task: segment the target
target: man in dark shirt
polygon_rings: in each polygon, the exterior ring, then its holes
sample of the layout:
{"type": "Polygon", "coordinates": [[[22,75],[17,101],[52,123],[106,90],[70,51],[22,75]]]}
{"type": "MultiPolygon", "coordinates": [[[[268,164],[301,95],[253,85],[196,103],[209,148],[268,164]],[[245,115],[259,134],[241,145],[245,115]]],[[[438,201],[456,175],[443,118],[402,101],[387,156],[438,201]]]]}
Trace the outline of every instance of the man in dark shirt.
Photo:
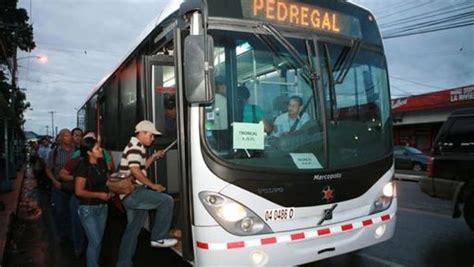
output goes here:
{"type": "Polygon", "coordinates": [[[52,182],[53,186],[52,191],[52,213],[60,242],[72,239],[71,232],[71,218],[69,205],[71,194],[61,190],[61,184],[59,176],[60,171],[71,157],[73,152],[71,132],[67,129],[62,129],[58,135],[56,147],[50,151],[46,165],[46,173],[48,177],[52,182]]]}

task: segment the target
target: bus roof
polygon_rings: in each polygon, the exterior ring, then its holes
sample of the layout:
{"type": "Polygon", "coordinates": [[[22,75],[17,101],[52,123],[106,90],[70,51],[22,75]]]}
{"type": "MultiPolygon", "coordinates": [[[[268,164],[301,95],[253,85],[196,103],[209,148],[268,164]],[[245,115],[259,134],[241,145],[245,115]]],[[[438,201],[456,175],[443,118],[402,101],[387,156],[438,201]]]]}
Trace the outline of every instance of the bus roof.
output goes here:
{"type": "Polygon", "coordinates": [[[109,78],[112,75],[117,71],[120,67],[135,51],[146,38],[152,33],[156,26],[157,26],[173,13],[178,10],[181,4],[185,0],[174,0],[168,2],[163,8],[157,16],[152,20],[140,34],[131,44],[129,49],[123,58],[121,58],[112,70],[105,75],[104,75],[102,79],[97,82],[94,86],[91,93],[87,97],[83,104],[81,106],[82,109],[87,102],[101,87],[109,78]]]}

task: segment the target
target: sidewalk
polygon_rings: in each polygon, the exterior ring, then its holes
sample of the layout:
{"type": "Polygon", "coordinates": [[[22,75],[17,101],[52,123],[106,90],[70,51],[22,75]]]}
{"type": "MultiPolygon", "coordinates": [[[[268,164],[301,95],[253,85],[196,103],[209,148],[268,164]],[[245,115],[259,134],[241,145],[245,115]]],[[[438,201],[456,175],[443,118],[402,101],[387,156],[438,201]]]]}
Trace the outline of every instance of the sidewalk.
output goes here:
{"type": "Polygon", "coordinates": [[[25,171],[25,167],[17,173],[17,177],[11,181],[12,186],[12,190],[10,192],[0,193],[0,200],[5,206],[5,210],[0,211],[0,266],[4,265],[5,248],[6,248],[13,218],[17,214],[22,185],[24,178],[25,171]]]}

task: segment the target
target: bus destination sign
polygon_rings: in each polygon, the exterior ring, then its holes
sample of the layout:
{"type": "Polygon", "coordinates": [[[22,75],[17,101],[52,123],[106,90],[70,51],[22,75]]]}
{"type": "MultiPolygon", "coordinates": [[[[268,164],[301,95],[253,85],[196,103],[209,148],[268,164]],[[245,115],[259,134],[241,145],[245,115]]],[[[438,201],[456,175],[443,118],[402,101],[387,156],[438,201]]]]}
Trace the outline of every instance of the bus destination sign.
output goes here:
{"type": "Polygon", "coordinates": [[[359,21],[353,17],[341,14],[341,13],[322,8],[301,3],[295,1],[275,0],[241,0],[243,15],[246,18],[255,19],[289,25],[316,30],[356,37],[361,36],[359,21]]]}

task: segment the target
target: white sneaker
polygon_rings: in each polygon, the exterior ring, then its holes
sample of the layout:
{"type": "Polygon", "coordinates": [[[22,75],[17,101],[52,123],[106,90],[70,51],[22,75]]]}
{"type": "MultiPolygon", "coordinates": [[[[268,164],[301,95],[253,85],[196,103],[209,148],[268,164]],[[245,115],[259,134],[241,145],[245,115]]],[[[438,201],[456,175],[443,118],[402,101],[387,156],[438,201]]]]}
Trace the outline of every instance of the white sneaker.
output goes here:
{"type": "Polygon", "coordinates": [[[166,248],[175,246],[177,244],[178,240],[174,238],[165,238],[167,239],[162,239],[154,241],[153,239],[150,243],[151,247],[158,248],[166,248]]]}

